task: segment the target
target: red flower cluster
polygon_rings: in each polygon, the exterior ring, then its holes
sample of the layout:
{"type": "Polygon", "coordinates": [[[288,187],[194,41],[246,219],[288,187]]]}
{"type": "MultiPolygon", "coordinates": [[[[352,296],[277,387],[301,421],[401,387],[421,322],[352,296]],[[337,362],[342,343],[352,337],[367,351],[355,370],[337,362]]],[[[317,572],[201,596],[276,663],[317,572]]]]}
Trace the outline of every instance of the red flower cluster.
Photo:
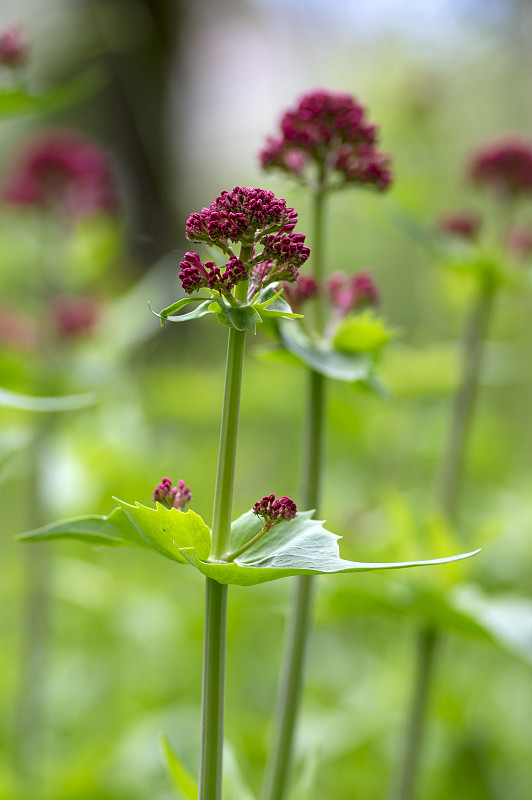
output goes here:
{"type": "Polygon", "coordinates": [[[268,138],[259,156],[264,169],[279,169],[306,182],[310,182],[309,170],[314,167],[323,178],[329,170],[339,178],[341,184],[357,184],[371,186],[379,190],[386,190],[392,181],[389,158],[377,150],[377,127],[365,120],[365,108],[353,97],[345,93],[337,93],[324,90],[316,90],[303,96],[295,107],[286,111],[281,120],[281,134],[268,138]]]}
{"type": "Polygon", "coordinates": [[[532,193],[532,142],[527,141],[516,138],[508,138],[483,146],[473,155],[468,168],[469,176],[473,182],[489,190],[501,195],[515,195],[532,193]]]}
{"type": "Polygon", "coordinates": [[[481,225],[481,220],[478,215],[468,212],[457,212],[445,216],[439,220],[438,227],[441,231],[452,236],[468,240],[472,240],[476,238],[479,232],[481,225]]]}
{"type": "Polygon", "coordinates": [[[172,482],[170,478],[164,477],[156,487],[153,493],[153,500],[160,503],[168,508],[175,508],[182,511],[185,505],[191,502],[193,498],[190,487],[186,486],[184,480],[179,480],[177,486],[172,486],[172,482]]]}
{"type": "Polygon", "coordinates": [[[526,258],[532,254],[532,229],[521,226],[515,226],[508,233],[505,244],[508,251],[517,258],[526,258]]]}
{"type": "Polygon", "coordinates": [[[189,240],[196,242],[206,242],[212,245],[226,247],[229,241],[240,242],[246,245],[254,244],[256,240],[268,234],[282,231],[288,234],[293,231],[297,222],[297,214],[293,208],[287,207],[285,199],[277,199],[273,192],[255,188],[235,187],[232,192],[224,191],[210,204],[209,208],[203,208],[201,212],[190,214],[186,224],[186,235],[189,240]]]}
{"type": "Polygon", "coordinates": [[[366,306],[378,304],[380,298],[377,286],[371,273],[367,270],[349,276],[342,272],[336,272],[328,279],[327,286],[333,304],[337,313],[343,316],[349,312],[366,306]]]}
{"type": "Polygon", "coordinates": [[[264,519],[264,527],[267,531],[275,524],[284,520],[288,521],[294,519],[297,515],[297,508],[295,502],[286,496],[276,499],[274,494],[262,498],[261,500],[255,503],[252,510],[254,514],[264,519]]]}
{"type": "Polygon", "coordinates": [[[247,272],[242,261],[235,257],[230,258],[225,267],[225,271],[222,276],[220,269],[212,262],[207,262],[203,265],[198,253],[186,252],[184,261],[180,265],[181,269],[179,275],[184,291],[189,294],[202,288],[209,288],[224,293],[229,292],[236,283],[247,279],[247,272]]]}
{"type": "Polygon", "coordinates": [[[14,24],[4,28],[0,33],[0,65],[12,68],[17,68],[26,64],[28,57],[29,49],[24,28],[21,24],[14,24]]]}
{"type": "Polygon", "coordinates": [[[226,294],[238,283],[250,278],[253,289],[251,297],[264,286],[279,280],[294,281],[298,275],[298,268],[309,258],[310,249],[304,246],[305,235],[293,232],[297,221],[297,214],[293,208],[287,207],[285,199],[277,199],[272,192],[256,188],[235,187],[232,192],[225,191],[211,203],[209,208],[190,215],[186,224],[186,235],[189,240],[214,245],[230,256],[224,272],[212,262],[207,262],[203,265],[197,253],[187,253],[180,265],[180,277],[184,291],[188,294],[204,287],[226,294]],[[245,262],[236,256],[229,242],[238,242],[251,249],[251,257],[245,262]],[[262,246],[262,253],[255,253],[258,246],[262,246]]]}
{"type": "Polygon", "coordinates": [[[54,131],[43,136],[31,143],[21,155],[17,167],[4,188],[4,200],[11,204],[23,206],[35,206],[58,211],[69,218],[77,218],[101,211],[114,211],[117,207],[117,193],[110,162],[100,148],[75,131],[54,131]]]}

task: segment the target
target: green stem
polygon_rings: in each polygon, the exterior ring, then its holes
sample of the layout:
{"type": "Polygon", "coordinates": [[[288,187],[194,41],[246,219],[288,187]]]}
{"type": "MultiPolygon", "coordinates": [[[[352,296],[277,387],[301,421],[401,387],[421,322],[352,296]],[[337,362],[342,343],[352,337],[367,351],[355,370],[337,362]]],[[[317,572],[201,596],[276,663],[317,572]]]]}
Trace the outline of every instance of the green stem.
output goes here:
{"type": "MultiPolygon", "coordinates": [[[[203,669],[199,782],[199,800],[221,800],[224,723],[224,707],[227,597],[228,587],[208,578],[206,583],[203,669]]],[[[245,333],[231,328],[229,332],[223,406],[213,516],[211,557],[220,560],[229,548],[240,402],[245,342],[245,333]]],[[[245,301],[247,293],[247,282],[237,284],[236,295],[238,300],[245,301]]],[[[250,248],[242,247],[241,258],[249,258],[250,248]]]]}
{"type": "Polygon", "coordinates": [[[417,641],[415,669],[403,764],[398,784],[394,796],[394,800],[409,800],[413,795],[415,780],[417,775],[430,689],[432,681],[435,656],[435,650],[438,639],[438,632],[433,628],[426,627],[419,632],[417,641]]]}
{"type": "MultiPolygon", "coordinates": [[[[436,505],[448,519],[456,518],[460,486],[478,389],[485,339],[495,295],[495,287],[488,275],[480,281],[464,334],[461,381],[453,402],[448,439],[435,492],[436,505]]],[[[400,768],[399,780],[392,800],[411,800],[415,795],[430,689],[433,678],[434,650],[437,641],[440,637],[439,630],[430,628],[419,631],[416,661],[416,673],[413,689],[405,748],[400,768]]]]}
{"type": "MultiPolygon", "coordinates": [[[[262,796],[264,800],[282,800],[287,790],[293,754],[296,725],[303,688],[305,660],[311,624],[314,581],[313,576],[301,576],[295,579],[296,586],[289,624],[287,628],[283,662],[278,693],[272,745],[267,764],[262,796]]],[[[323,376],[311,370],[308,375],[308,381],[306,419],[303,443],[301,503],[304,510],[315,509],[319,514],[323,478],[325,412],[325,380],[323,376]]],[[[320,282],[324,276],[323,248],[324,204],[325,193],[322,182],[315,194],[313,208],[314,212],[312,250],[313,277],[320,282]]],[[[314,323],[319,334],[323,329],[323,311],[321,301],[316,301],[314,323]]]]}
{"type": "Polygon", "coordinates": [[[485,338],[491,314],[495,292],[495,287],[488,278],[484,278],[479,287],[464,334],[462,373],[460,385],[454,399],[446,448],[442,463],[441,471],[436,488],[436,504],[449,519],[455,517],[459,491],[477,392],[485,338]]]}

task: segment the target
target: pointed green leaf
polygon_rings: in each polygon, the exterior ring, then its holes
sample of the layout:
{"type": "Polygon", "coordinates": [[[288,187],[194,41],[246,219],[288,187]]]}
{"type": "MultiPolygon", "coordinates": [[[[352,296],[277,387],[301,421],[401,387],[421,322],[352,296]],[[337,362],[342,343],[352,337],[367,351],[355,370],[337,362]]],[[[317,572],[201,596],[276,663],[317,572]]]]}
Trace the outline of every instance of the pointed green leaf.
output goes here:
{"type": "MultiPolygon", "coordinates": [[[[164,321],[178,322],[182,322],[200,318],[210,313],[212,313],[210,308],[211,300],[209,299],[203,301],[194,310],[184,314],[176,316],[172,315],[168,316],[163,316],[163,312],[155,315],[158,316],[164,321]]],[[[190,301],[195,301],[195,298],[190,301]]],[[[166,309],[162,311],[168,310],[166,309]]]]}
{"type": "Polygon", "coordinates": [[[359,383],[368,384],[374,365],[371,357],[366,354],[354,353],[343,353],[338,351],[327,341],[312,342],[301,326],[293,323],[280,323],[280,330],[282,342],[286,348],[300,359],[302,363],[326,377],[352,383],[359,383]]]}
{"type": "Polygon", "coordinates": [[[156,316],[164,320],[173,315],[182,308],[191,303],[204,301],[211,298],[197,297],[186,297],[177,301],[164,309],[159,313],[151,311],[156,316]]]}
{"type": "MultiPolygon", "coordinates": [[[[295,575],[308,574],[325,574],[401,568],[447,563],[473,556],[477,551],[447,558],[419,561],[371,563],[349,561],[341,559],[337,542],[340,537],[324,529],[322,521],[311,519],[312,511],[300,512],[294,520],[277,524],[269,533],[233,562],[203,562],[191,548],[183,548],[182,553],[199,571],[223,584],[253,585],[295,575]]],[[[259,532],[261,527],[261,521],[250,511],[233,523],[231,535],[230,548],[233,552],[259,532]]]]}
{"type": "Polygon", "coordinates": [[[262,290],[253,304],[258,310],[262,318],[301,318],[304,316],[293,312],[290,306],[282,296],[283,291],[282,286],[280,289],[278,283],[274,283],[262,290]]]}
{"type": "Polygon", "coordinates": [[[118,501],[130,521],[135,527],[140,535],[158,552],[168,558],[182,564],[188,563],[188,559],[183,556],[181,552],[182,548],[193,548],[199,560],[205,560],[209,558],[211,543],[210,530],[198,514],[191,510],[184,512],[174,508],[168,509],[157,502],[155,509],[137,503],[133,506],[123,502],[118,501]]]}
{"type": "Polygon", "coordinates": [[[162,734],[161,739],[163,747],[166,765],[174,786],[182,800],[198,800],[198,784],[176,754],[167,736],[162,734]]]}
{"type": "Polygon", "coordinates": [[[38,529],[18,535],[16,538],[21,541],[40,541],[60,539],[76,539],[92,545],[149,547],[148,543],[140,536],[135,527],[121,508],[117,508],[109,516],[86,516],[64,520],[44,526],[38,529]]]}

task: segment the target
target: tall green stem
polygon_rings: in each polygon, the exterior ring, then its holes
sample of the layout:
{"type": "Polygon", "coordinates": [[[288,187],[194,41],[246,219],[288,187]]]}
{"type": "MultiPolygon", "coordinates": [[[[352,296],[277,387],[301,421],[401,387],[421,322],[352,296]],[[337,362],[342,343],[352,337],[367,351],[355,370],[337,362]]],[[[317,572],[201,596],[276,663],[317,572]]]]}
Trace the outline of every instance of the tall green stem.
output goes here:
{"type": "MultiPolygon", "coordinates": [[[[207,577],[206,583],[203,669],[199,785],[199,800],[222,800],[222,773],[224,718],[227,587],[207,577]]],[[[212,528],[212,558],[221,559],[229,547],[241,389],[245,340],[245,333],[231,328],[229,332],[221,429],[212,528]]],[[[237,299],[244,300],[247,292],[247,284],[243,282],[237,286],[237,299]]],[[[248,255],[243,249],[242,258],[248,255]]]]}
{"type": "MultiPolygon", "coordinates": [[[[466,326],[463,342],[462,373],[459,387],[453,402],[448,438],[435,493],[436,504],[448,519],[456,517],[460,485],[475,406],[485,339],[495,295],[495,288],[490,278],[486,275],[480,282],[466,326]]],[[[394,800],[410,800],[414,799],[430,691],[434,675],[435,657],[435,648],[442,635],[437,629],[425,627],[417,634],[416,663],[404,753],[401,764],[398,783],[392,796],[394,800]]]]}
{"type": "MultiPolygon", "coordinates": [[[[290,620],[287,630],[284,656],[278,693],[273,739],[266,770],[263,792],[263,800],[281,800],[285,795],[289,779],[294,746],[294,738],[304,679],[305,658],[311,624],[314,581],[313,576],[301,576],[295,579],[296,585],[290,620]]],[[[325,410],[325,378],[311,370],[308,375],[306,419],[304,433],[300,501],[304,509],[319,509],[322,489],[323,477],[325,410]]],[[[313,277],[320,282],[324,276],[323,247],[324,200],[325,192],[319,187],[314,196],[312,253],[313,277]]],[[[315,327],[319,334],[323,329],[323,313],[321,303],[318,299],[315,308],[315,327]]]]}

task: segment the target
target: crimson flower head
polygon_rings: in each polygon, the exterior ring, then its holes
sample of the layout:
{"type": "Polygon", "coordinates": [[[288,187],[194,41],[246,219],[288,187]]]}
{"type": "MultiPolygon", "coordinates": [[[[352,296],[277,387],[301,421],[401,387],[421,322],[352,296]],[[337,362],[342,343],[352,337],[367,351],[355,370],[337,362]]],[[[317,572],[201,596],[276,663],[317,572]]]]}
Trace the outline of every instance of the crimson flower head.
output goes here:
{"type": "Polygon", "coordinates": [[[349,276],[342,272],[336,272],[328,279],[327,286],[331,300],[337,313],[342,316],[353,310],[358,310],[363,307],[378,304],[380,297],[378,288],[370,271],[365,270],[349,276]]]}
{"type": "Polygon", "coordinates": [[[475,183],[490,191],[503,196],[512,196],[532,194],[532,142],[514,137],[510,137],[484,145],[473,154],[468,169],[470,179],[475,183]]]}
{"type": "Polygon", "coordinates": [[[481,224],[481,220],[479,216],[470,212],[457,212],[445,216],[438,221],[438,227],[442,232],[455,237],[467,240],[474,240],[477,236],[479,232],[481,224]]]}
{"type": "Polygon", "coordinates": [[[367,121],[365,108],[352,95],[319,89],[302,96],[296,106],[287,110],[281,120],[279,134],[269,137],[259,155],[263,169],[277,169],[305,183],[326,183],[328,173],[336,180],[335,187],[351,184],[366,185],[381,191],[387,189],[392,180],[389,157],[377,149],[377,127],[367,121]]]}
{"type": "Polygon", "coordinates": [[[255,503],[252,509],[254,514],[264,519],[264,527],[267,531],[276,524],[284,520],[288,521],[294,519],[297,515],[297,508],[295,502],[286,496],[276,499],[274,494],[270,494],[255,503]]]}
{"type": "Polygon", "coordinates": [[[185,505],[191,502],[193,498],[190,489],[183,480],[179,480],[176,486],[173,486],[170,478],[164,477],[156,487],[153,493],[153,498],[154,502],[158,502],[168,508],[175,508],[182,511],[185,505]]]}
{"type": "Polygon", "coordinates": [[[20,23],[10,25],[0,30],[0,65],[12,68],[17,68],[25,65],[28,59],[29,48],[24,27],[20,23]]]}
{"type": "Polygon", "coordinates": [[[79,218],[100,211],[115,211],[117,207],[117,192],[110,161],[104,152],[96,145],[77,132],[68,130],[48,132],[33,141],[21,152],[14,169],[3,190],[4,200],[13,205],[35,207],[57,211],[69,219],[79,218]]]}
{"type": "Polygon", "coordinates": [[[180,265],[180,277],[184,291],[188,294],[201,288],[215,290],[226,296],[237,283],[250,279],[256,291],[277,280],[296,280],[299,268],[308,258],[311,250],[304,245],[305,235],[293,232],[297,222],[297,214],[292,207],[288,207],[285,200],[276,198],[273,192],[257,188],[235,187],[232,192],[224,191],[206,208],[189,216],[186,225],[186,235],[189,240],[214,246],[230,257],[224,267],[219,268],[212,262],[207,262],[203,265],[198,253],[187,253],[180,265]],[[232,248],[232,243],[241,243],[240,258],[232,248]],[[263,277],[257,281],[259,273],[263,277]]]}

